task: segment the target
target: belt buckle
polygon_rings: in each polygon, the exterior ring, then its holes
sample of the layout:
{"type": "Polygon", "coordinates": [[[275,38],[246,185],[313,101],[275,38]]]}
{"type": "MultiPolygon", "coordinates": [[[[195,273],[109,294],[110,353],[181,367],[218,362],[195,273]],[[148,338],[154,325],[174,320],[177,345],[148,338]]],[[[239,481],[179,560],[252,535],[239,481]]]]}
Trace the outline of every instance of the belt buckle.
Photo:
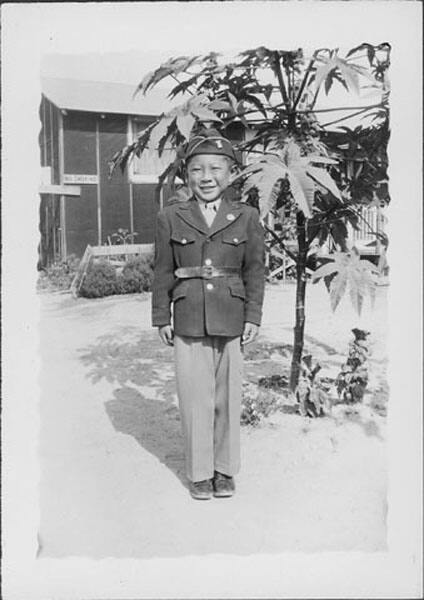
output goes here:
{"type": "Polygon", "coordinates": [[[205,279],[211,279],[213,276],[213,266],[211,265],[204,265],[206,266],[202,266],[202,277],[205,279]]]}

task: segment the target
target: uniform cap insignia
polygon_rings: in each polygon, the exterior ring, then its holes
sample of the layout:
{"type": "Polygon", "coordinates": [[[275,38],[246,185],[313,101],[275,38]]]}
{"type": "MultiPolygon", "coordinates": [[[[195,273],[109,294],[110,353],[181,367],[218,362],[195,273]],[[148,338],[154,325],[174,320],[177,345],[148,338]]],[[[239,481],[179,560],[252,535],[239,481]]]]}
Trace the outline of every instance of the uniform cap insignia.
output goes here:
{"type": "Polygon", "coordinates": [[[216,143],[217,148],[222,148],[222,144],[221,140],[217,140],[216,143]]]}
{"type": "Polygon", "coordinates": [[[235,217],[232,213],[230,213],[226,216],[227,220],[232,221],[236,218],[235,217]]]}

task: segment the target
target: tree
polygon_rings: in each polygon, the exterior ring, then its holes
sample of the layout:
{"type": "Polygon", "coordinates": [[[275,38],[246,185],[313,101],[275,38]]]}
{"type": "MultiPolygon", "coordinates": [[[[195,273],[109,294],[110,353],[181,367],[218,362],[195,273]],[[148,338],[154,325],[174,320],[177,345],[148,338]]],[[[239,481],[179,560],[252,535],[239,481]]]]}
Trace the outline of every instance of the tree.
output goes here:
{"type": "Polygon", "coordinates": [[[307,59],[302,50],[286,51],[261,47],[244,51],[234,61],[225,61],[215,52],[202,56],[172,58],[144,77],[136,91],[144,94],[167,77],[176,81],[169,98],[183,94],[186,99],[177,107],[159,117],[135,141],[118,152],[111,161],[111,171],[118,165],[124,169],[133,155],[139,156],[148,148],[156,149],[161,156],[165,149],[172,151],[172,160],[159,179],[159,189],[166,181],[175,188],[177,179],[184,179],[182,145],[201,127],[215,126],[225,135],[235,122],[245,130],[244,139],[237,146],[247,159],[234,184],[244,200],[258,207],[267,233],[295,262],[297,279],[293,354],[290,381],[292,391],[296,388],[302,359],[304,340],[306,286],[314,252],[331,238],[335,253],[314,271],[313,280],[324,278],[331,295],[332,307],[336,307],[347,286],[356,309],[360,311],[364,297],[376,284],[377,268],[347,247],[347,222],[357,229],[361,214],[360,207],[388,202],[387,185],[388,98],[389,86],[387,72],[391,47],[386,43],[375,46],[365,43],[350,50],[342,57],[337,49],[319,48],[307,59]],[[323,94],[328,95],[335,83],[342,85],[350,96],[368,88],[380,94],[378,101],[365,106],[335,106],[317,109],[317,101],[323,94]],[[295,219],[295,249],[288,248],[281,233],[281,224],[290,213],[295,219]],[[334,126],[356,116],[365,117],[372,122],[352,129],[341,126],[334,132],[334,126]],[[320,121],[328,113],[330,120],[324,124],[320,121]]]}

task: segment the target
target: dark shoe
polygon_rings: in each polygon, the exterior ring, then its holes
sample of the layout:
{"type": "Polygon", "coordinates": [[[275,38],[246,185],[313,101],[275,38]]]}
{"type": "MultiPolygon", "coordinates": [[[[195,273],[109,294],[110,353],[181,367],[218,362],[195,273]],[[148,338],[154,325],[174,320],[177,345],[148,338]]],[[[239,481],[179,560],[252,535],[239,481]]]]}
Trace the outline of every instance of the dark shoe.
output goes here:
{"type": "Polygon", "coordinates": [[[213,490],[212,484],[212,480],[212,479],[195,482],[190,482],[189,490],[191,495],[194,499],[203,500],[207,500],[211,498],[213,490]]]}
{"type": "Polygon", "coordinates": [[[230,497],[234,494],[235,490],[235,485],[233,477],[215,471],[213,482],[214,497],[230,497]]]}

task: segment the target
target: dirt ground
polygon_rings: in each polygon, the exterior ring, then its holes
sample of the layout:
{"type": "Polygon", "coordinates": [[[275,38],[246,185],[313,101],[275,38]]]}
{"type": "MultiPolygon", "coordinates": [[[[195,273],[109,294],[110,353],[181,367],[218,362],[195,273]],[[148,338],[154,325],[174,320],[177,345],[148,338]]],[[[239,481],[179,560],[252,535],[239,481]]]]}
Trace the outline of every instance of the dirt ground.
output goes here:
{"type": "MultiPolygon", "coordinates": [[[[214,553],[248,554],[293,551],[377,551],[386,549],[386,381],[386,287],[379,288],[373,312],[366,304],[360,320],[354,313],[347,298],[333,315],[324,285],[309,285],[307,301],[306,349],[324,364],[322,375],[334,377],[346,356],[351,327],[369,328],[371,350],[369,391],[362,405],[349,411],[338,405],[331,416],[313,420],[288,411],[275,413],[257,427],[242,427],[242,469],[236,480],[237,492],[234,498],[197,502],[190,498],[185,481],[179,418],[175,393],[172,349],[162,346],[150,324],[150,295],[117,296],[100,300],[73,299],[67,294],[41,294],[40,340],[42,363],[40,387],[41,516],[39,534],[39,557],[168,557],[214,553]]],[[[253,382],[262,374],[279,373],[288,368],[291,350],[294,304],[294,284],[267,285],[263,324],[259,339],[245,356],[245,378],[253,382]],[[261,361],[255,351],[265,342],[276,342],[284,349],[261,361]]]]}

